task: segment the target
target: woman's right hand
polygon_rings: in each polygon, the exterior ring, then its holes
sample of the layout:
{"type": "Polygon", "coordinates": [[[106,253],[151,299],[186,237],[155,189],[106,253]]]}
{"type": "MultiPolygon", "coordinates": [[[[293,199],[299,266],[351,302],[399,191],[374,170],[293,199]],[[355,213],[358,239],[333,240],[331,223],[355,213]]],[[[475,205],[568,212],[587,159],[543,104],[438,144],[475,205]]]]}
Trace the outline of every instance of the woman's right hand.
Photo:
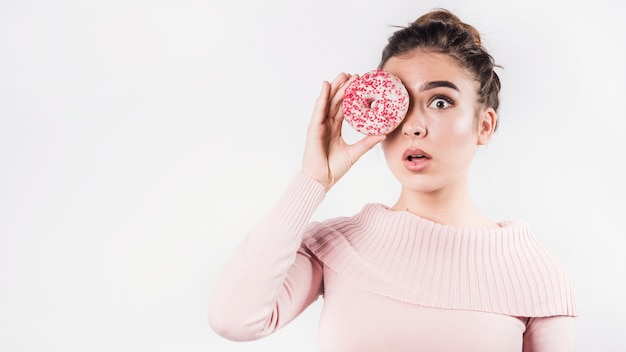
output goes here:
{"type": "Polygon", "coordinates": [[[350,168],[362,155],[384,139],[385,135],[373,136],[366,136],[354,144],[348,145],[342,137],[341,130],[344,117],[341,107],[345,88],[352,80],[356,79],[358,75],[349,75],[341,72],[332,82],[323,81],[321,92],[315,103],[311,120],[308,127],[301,173],[311,177],[323,185],[327,192],[350,168]]]}

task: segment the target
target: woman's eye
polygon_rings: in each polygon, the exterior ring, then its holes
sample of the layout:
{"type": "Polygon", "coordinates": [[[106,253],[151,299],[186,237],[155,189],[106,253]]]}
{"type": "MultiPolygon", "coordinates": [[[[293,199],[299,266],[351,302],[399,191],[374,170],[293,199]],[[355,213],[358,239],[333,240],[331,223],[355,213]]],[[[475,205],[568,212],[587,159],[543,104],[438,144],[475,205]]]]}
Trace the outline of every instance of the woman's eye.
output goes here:
{"type": "Polygon", "coordinates": [[[449,99],[441,97],[436,97],[436,98],[432,100],[429,106],[429,107],[437,109],[445,109],[449,107],[452,103],[449,99]]]}

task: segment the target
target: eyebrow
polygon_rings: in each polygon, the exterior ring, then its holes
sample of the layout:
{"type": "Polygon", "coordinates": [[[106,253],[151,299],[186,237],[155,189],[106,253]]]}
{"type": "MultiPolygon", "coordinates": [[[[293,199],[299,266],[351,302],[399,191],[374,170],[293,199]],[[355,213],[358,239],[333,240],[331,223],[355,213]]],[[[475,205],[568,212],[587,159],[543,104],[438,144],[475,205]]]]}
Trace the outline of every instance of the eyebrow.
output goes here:
{"type": "Polygon", "coordinates": [[[458,87],[453,83],[449,81],[430,81],[432,82],[427,82],[422,85],[419,90],[421,92],[439,87],[447,87],[453,89],[457,91],[460,91],[458,87]]]}

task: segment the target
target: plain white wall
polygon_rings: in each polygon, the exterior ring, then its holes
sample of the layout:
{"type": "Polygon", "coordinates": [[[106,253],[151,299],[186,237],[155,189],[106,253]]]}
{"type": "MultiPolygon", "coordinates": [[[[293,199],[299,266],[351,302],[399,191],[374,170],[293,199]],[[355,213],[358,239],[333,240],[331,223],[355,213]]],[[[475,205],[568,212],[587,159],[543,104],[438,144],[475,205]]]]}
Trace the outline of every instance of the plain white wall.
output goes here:
{"type": "MultiPolygon", "coordinates": [[[[404,25],[432,7],[447,7],[480,30],[485,44],[504,69],[498,72],[503,80],[501,126],[492,143],[477,154],[471,188],[480,207],[496,220],[519,218],[532,225],[538,236],[558,253],[570,268],[582,316],[578,319],[577,351],[624,351],[626,259],[623,238],[626,233],[626,145],[624,141],[626,113],[626,30],[623,1],[442,1],[336,0],[298,1],[276,0],[200,1],[187,0],[81,1],[3,0],[0,7],[0,351],[315,351],[316,329],[321,300],[281,332],[255,343],[232,343],[210,331],[207,321],[207,300],[216,276],[242,238],[276,198],[299,167],[306,126],[322,80],[334,78],[339,71],[362,73],[375,67],[393,25],[404,25]]],[[[388,172],[379,147],[365,156],[330,193],[315,218],[352,214],[367,202],[393,203],[399,189],[388,172]]],[[[345,129],[348,140],[358,137],[351,129],[345,129]]]]}

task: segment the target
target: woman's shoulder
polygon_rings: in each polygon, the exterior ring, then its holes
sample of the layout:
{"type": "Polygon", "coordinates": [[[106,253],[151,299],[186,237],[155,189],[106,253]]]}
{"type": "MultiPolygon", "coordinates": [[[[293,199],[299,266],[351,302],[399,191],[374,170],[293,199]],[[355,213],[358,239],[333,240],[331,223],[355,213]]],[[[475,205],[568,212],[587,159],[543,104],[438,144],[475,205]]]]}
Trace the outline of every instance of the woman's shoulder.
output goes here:
{"type": "Polygon", "coordinates": [[[332,233],[348,235],[354,232],[358,232],[357,230],[369,227],[373,223],[384,221],[387,215],[385,209],[388,209],[385,205],[377,203],[366,203],[356,212],[352,214],[339,216],[328,218],[324,220],[311,222],[305,232],[305,237],[316,236],[321,236],[324,234],[332,233]]]}

